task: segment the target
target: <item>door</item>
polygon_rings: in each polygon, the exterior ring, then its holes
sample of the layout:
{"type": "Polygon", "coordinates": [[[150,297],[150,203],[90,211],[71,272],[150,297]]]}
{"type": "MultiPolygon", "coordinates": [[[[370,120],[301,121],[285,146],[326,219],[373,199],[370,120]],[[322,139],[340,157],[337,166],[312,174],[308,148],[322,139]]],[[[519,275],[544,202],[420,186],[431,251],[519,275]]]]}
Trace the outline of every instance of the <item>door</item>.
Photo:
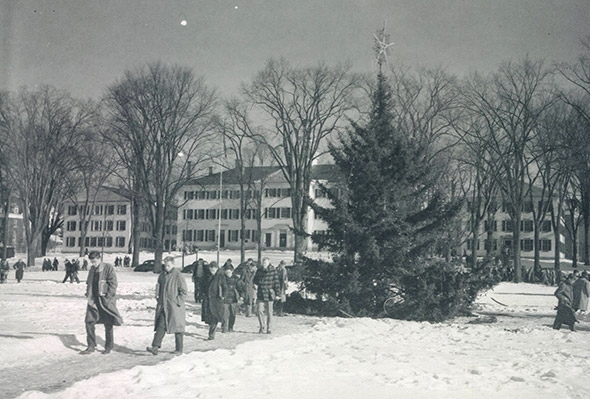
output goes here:
{"type": "Polygon", "coordinates": [[[285,233],[280,233],[279,242],[279,247],[282,248],[286,248],[287,244],[287,234],[285,233]]]}
{"type": "Polygon", "coordinates": [[[272,235],[271,233],[266,233],[265,236],[265,246],[268,247],[266,248],[271,247],[272,235]]]}
{"type": "Polygon", "coordinates": [[[220,248],[224,248],[225,246],[225,232],[226,231],[222,230],[220,232],[220,248]]]}

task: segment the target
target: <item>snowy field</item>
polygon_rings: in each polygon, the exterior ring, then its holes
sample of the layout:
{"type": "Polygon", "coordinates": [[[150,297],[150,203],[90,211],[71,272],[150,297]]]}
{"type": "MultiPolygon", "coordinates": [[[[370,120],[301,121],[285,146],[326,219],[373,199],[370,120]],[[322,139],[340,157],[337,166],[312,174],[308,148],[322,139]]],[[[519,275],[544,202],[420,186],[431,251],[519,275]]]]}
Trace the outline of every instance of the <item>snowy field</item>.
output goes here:
{"type": "MultiPolygon", "coordinates": [[[[184,355],[173,357],[174,341],[172,336],[165,337],[161,355],[153,356],[144,352],[152,337],[155,302],[153,292],[156,276],[151,273],[136,273],[119,267],[119,309],[126,324],[115,328],[115,350],[109,356],[96,352],[88,357],[77,354],[85,347],[84,314],[85,310],[84,283],[62,284],[63,272],[26,271],[23,283],[16,284],[12,270],[9,283],[0,286],[0,398],[244,398],[520,398],[590,398],[590,321],[580,321],[577,332],[556,331],[551,328],[556,300],[552,293],[556,288],[537,285],[504,283],[479,298],[474,310],[478,315],[497,318],[495,323],[474,324],[475,316],[438,324],[383,320],[338,318],[334,319],[289,316],[275,319],[272,335],[258,335],[256,319],[238,316],[235,334],[218,334],[215,341],[206,341],[206,327],[200,320],[200,307],[192,302],[192,285],[187,274],[190,289],[184,355]]],[[[105,330],[98,325],[99,350],[105,330]]],[[[79,275],[84,282],[86,272],[79,275]]]]}

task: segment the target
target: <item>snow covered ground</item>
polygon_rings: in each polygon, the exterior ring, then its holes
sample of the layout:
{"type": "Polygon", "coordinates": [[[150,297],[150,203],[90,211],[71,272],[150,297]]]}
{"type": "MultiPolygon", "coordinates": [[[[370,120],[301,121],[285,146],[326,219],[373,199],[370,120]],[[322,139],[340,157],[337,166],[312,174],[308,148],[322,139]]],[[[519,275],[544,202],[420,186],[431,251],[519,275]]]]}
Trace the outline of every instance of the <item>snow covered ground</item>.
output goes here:
{"type": "MultiPolygon", "coordinates": [[[[276,318],[272,336],[257,334],[256,319],[239,316],[234,334],[218,334],[216,341],[206,341],[206,326],[200,322],[200,307],[189,302],[185,355],[173,357],[174,338],[166,336],[162,355],[152,356],[144,352],[152,337],[154,304],[153,292],[156,276],[151,273],[138,273],[119,268],[118,274],[120,282],[118,306],[126,325],[115,328],[115,351],[106,357],[98,352],[89,356],[80,356],[77,352],[85,348],[83,284],[61,284],[62,272],[27,271],[23,282],[17,285],[13,278],[0,288],[0,397],[39,398],[276,398],[520,398],[590,398],[590,371],[589,320],[578,323],[578,332],[556,331],[551,328],[556,300],[552,295],[555,288],[537,285],[504,283],[480,297],[474,310],[480,315],[497,317],[497,323],[471,324],[475,318],[463,318],[439,324],[367,319],[291,317],[276,318]]],[[[97,335],[104,338],[104,330],[99,325],[97,335]]]]}

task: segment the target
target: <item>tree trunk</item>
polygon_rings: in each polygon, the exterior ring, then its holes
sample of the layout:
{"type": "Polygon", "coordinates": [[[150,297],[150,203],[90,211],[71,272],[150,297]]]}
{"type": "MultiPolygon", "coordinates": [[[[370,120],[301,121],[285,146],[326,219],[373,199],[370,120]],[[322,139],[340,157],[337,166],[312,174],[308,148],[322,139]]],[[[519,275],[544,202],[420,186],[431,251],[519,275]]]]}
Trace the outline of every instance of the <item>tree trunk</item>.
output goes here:
{"type": "Polygon", "coordinates": [[[518,283],[522,282],[522,274],[521,258],[520,243],[520,224],[522,217],[520,211],[521,207],[518,203],[518,211],[514,212],[513,221],[513,234],[512,245],[514,265],[514,282],[518,283]]]}
{"type": "Polygon", "coordinates": [[[132,235],[130,240],[130,244],[132,241],[132,262],[131,266],[134,267],[139,266],[140,242],[141,227],[139,222],[140,218],[141,210],[141,206],[137,197],[134,195],[132,199],[132,235]]]}
{"type": "Polygon", "coordinates": [[[6,200],[4,204],[4,215],[3,238],[3,248],[2,261],[6,261],[8,246],[8,231],[10,204],[10,197],[8,193],[6,200]]]}

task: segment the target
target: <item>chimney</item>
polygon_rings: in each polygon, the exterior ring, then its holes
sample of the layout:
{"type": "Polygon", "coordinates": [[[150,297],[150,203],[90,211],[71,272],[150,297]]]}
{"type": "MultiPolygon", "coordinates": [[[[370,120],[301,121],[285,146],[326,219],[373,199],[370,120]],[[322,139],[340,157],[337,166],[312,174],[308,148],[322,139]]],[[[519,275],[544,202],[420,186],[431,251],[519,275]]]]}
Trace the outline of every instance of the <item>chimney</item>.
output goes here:
{"type": "Polygon", "coordinates": [[[213,173],[213,168],[211,165],[209,168],[209,175],[210,177],[213,173]]]}

